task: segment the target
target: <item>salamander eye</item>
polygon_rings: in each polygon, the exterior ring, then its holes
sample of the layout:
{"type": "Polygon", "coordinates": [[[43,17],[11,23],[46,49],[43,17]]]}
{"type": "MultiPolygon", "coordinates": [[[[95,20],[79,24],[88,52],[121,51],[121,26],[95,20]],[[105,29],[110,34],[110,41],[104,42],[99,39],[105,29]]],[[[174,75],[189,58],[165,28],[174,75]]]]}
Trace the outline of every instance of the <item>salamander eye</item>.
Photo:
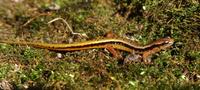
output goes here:
{"type": "Polygon", "coordinates": [[[164,41],[164,43],[169,43],[169,41],[164,41]]]}

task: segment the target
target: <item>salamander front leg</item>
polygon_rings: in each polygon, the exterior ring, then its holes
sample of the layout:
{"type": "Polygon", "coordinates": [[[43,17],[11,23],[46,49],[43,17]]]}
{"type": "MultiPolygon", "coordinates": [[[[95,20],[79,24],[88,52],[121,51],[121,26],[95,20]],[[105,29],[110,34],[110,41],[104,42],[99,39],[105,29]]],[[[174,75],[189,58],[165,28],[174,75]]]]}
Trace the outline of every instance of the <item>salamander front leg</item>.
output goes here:
{"type": "Polygon", "coordinates": [[[136,54],[134,50],[133,50],[132,54],[130,54],[127,56],[126,57],[124,60],[124,63],[127,64],[135,62],[141,62],[142,58],[142,56],[138,54],[136,54]]]}
{"type": "Polygon", "coordinates": [[[142,59],[143,57],[143,62],[146,64],[152,64],[151,60],[151,56],[152,54],[151,53],[153,52],[149,51],[145,51],[144,53],[143,51],[142,59]]]}

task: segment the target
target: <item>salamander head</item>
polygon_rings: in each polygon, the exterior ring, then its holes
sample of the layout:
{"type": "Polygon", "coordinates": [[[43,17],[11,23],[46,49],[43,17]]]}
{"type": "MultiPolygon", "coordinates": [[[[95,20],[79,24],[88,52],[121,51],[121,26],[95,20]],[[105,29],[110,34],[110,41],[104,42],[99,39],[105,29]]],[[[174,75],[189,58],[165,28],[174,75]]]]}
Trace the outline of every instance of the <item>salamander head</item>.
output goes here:
{"type": "Polygon", "coordinates": [[[165,37],[167,38],[163,38],[156,40],[154,43],[153,41],[154,45],[165,45],[170,46],[174,43],[174,39],[173,39],[169,37],[165,37]]]}

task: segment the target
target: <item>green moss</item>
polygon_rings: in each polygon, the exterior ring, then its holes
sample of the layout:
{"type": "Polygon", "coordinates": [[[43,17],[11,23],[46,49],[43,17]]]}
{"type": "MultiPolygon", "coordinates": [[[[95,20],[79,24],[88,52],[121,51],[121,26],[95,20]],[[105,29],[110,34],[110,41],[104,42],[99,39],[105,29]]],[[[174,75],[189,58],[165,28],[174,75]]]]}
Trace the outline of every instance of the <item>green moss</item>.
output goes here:
{"type": "Polygon", "coordinates": [[[11,65],[10,65],[7,63],[4,63],[0,64],[0,78],[1,80],[4,79],[11,73],[12,69],[11,65]]]}

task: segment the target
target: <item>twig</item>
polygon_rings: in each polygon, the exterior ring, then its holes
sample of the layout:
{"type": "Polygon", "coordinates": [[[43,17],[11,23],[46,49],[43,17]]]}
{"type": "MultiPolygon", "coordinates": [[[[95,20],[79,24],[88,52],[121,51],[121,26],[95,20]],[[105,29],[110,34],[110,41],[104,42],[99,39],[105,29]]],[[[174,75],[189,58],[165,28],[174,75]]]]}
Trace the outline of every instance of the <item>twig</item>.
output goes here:
{"type": "Polygon", "coordinates": [[[66,21],[62,18],[56,18],[52,20],[47,23],[50,24],[53,22],[58,21],[56,20],[61,20],[67,25],[66,29],[67,31],[67,27],[71,33],[71,34],[75,35],[79,35],[79,36],[88,38],[88,36],[84,33],[80,34],[82,33],[77,33],[73,31],[69,24],[66,22],[68,21],[66,21]]]}
{"type": "Polygon", "coordinates": [[[40,14],[36,16],[35,16],[27,21],[27,22],[22,25],[24,28],[26,26],[31,22],[37,18],[41,16],[51,15],[51,13],[44,13],[40,14]]]}

